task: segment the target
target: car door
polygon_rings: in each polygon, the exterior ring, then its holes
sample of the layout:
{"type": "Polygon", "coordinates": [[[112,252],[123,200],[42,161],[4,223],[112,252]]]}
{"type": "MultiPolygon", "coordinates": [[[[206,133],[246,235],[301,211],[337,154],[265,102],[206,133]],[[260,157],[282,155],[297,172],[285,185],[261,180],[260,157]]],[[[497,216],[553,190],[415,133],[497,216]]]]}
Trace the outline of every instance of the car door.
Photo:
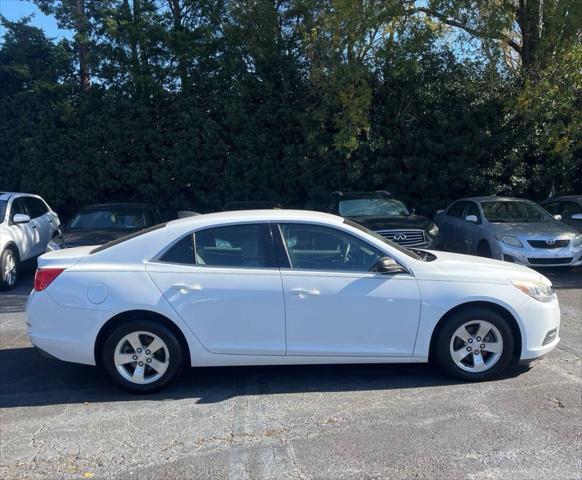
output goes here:
{"type": "Polygon", "coordinates": [[[562,217],[562,221],[572,227],[579,231],[582,231],[582,205],[575,202],[569,201],[563,201],[563,208],[561,213],[562,217]]]}
{"type": "Polygon", "coordinates": [[[47,244],[51,240],[53,231],[54,231],[52,223],[53,221],[49,214],[49,210],[43,201],[35,197],[24,197],[25,202],[31,219],[31,225],[35,232],[34,254],[39,255],[45,253],[47,244]]]}
{"type": "Polygon", "coordinates": [[[466,201],[457,201],[450,206],[442,216],[442,226],[439,226],[439,232],[442,236],[442,244],[445,250],[454,251],[461,251],[463,247],[463,243],[459,236],[457,231],[462,219],[462,215],[466,205],[466,201]]]}
{"type": "Polygon", "coordinates": [[[456,236],[458,244],[458,251],[462,253],[473,254],[476,252],[479,236],[478,234],[482,224],[481,214],[478,205],[472,201],[468,201],[460,222],[458,224],[456,232],[456,236]],[[466,218],[472,216],[477,217],[477,222],[469,221],[466,218]]]}
{"type": "Polygon", "coordinates": [[[35,255],[35,248],[38,234],[32,222],[15,224],[12,220],[16,214],[30,215],[26,205],[24,201],[24,197],[18,197],[13,200],[10,209],[10,229],[19,250],[20,260],[23,261],[28,259],[35,255]]]}
{"type": "Polygon", "coordinates": [[[147,271],[168,301],[189,327],[191,331],[208,351],[219,354],[285,355],[285,317],[284,300],[280,275],[274,252],[273,241],[269,224],[250,224],[246,223],[202,229],[181,239],[158,259],[147,264],[147,271]]]}
{"type": "Polygon", "coordinates": [[[349,232],[327,226],[303,223],[286,223],[280,225],[282,255],[286,256],[287,266],[280,269],[285,297],[286,319],[287,355],[316,356],[412,356],[420,313],[420,292],[415,278],[409,273],[388,275],[371,272],[372,266],[385,254],[349,232]]]}

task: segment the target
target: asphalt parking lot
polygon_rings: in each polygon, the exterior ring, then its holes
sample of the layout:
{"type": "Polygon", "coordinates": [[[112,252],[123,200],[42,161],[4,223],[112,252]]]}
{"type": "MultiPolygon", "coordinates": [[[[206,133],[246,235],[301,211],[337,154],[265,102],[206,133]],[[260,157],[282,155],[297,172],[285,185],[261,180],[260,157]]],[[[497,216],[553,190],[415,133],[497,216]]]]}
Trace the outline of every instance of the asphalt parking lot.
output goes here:
{"type": "Polygon", "coordinates": [[[477,384],[457,384],[427,365],[322,366],[191,369],[167,389],[152,396],[129,395],[116,387],[97,369],[44,359],[31,348],[26,336],[23,309],[32,282],[30,273],[13,292],[0,294],[0,478],[228,478],[235,479],[422,478],[453,479],[530,478],[582,479],[582,269],[570,273],[549,273],[557,288],[563,312],[560,347],[531,368],[523,367],[501,380],[477,384]]]}

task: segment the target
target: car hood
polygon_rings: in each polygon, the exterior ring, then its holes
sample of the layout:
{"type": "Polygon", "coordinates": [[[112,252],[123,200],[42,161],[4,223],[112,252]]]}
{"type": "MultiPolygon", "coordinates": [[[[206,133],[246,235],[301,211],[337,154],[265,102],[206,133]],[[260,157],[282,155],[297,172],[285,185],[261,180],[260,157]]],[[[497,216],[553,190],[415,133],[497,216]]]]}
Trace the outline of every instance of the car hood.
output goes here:
{"type": "Polygon", "coordinates": [[[125,236],[134,232],[136,230],[66,230],[54,239],[54,241],[64,247],[71,247],[91,245],[101,245],[125,236]]]}
{"type": "Polygon", "coordinates": [[[535,237],[542,236],[557,236],[577,233],[572,228],[558,221],[551,220],[553,221],[542,222],[522,223],[510,223],[500,222],[491,224],[495,233],[507,235],[535,237]]]}
{"type": "Polygon", "coordinates": [[[475,256],[438,251],[431,251],[437,258],[431,262],[427,262],[418,269],[414,269],[414,273],[418,280],[463,281],[477,283],[492,283],[503,284],[510,280],[543,281],[548,284],[552,283],[545,277],[531,268],[512,263],[475,256]]]}
{"type": "Polygon", "coordinates": [[[397,229],[415,229],[430,230],[434,224],[433,221],[426,217],[415,215],[408,216],[360,216],[348,217],[352,220],[372,230],[397,229]]]}

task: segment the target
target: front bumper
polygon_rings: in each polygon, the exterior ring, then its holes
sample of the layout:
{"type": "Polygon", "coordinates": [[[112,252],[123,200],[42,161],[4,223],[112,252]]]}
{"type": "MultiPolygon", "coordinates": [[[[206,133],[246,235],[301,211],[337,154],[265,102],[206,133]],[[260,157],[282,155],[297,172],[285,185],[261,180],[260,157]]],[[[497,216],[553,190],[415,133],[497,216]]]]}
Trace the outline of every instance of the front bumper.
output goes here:
{"type": "Polygon", "coordinates": [[[496,253],[495,257],[502,260],[523,265],[530,267],[555,267],[564,266],[573,267],[582,265],[582,247],[575,248],[571,246],[560,248],[545,249],[532,247],[522,240],[524,247],[514,247],[499,241],[496,246],[496,253]]]}
{"type": "Polygon", "coordinates": [[[522,351],[520,357],[520,363],[528,363],[545,355],[554,349],[558,344],[560,340],[559,334],[560,320],[560,310],[557,298],[552,301],[547,303],[542,303],[530,297],[520,308],[519,313],[525,328],[522,331],[522,351]],[[547,343],[548,333],[553,331],[555,329],[555,334],[550,336],[551,340],[547,343]]]}

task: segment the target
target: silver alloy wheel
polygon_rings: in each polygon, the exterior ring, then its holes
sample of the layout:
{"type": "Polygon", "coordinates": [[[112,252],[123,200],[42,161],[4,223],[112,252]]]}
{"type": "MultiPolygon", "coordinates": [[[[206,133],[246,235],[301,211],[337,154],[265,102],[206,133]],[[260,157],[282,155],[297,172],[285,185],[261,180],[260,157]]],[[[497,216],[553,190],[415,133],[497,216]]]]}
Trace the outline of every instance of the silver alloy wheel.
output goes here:
{"type": "Polygon", "coordinates": [[[472,373],[480,373],[488,370],[494,366],[499,360],[503,351],[503,339],[499,330],[490,322],[483,320],[473,320],[465,323],[455,330],[450,341],[450,353],[453,360],[458,367],[465,371],[472,373]]]}
{"type": "Polygon", "coordinates": [[[13,253],[9,249],[6,259],[4,267],[4,280],[9,287],[11,287],[15,284],[17,275],[16,268],[16,260],[13,253]]]}
{"type": "Polygon", "coordinates": [[[145,331],[137,331],[125,335],[117,344],[115,348],[114,361],[117,371],[127,380],[132,383],[139,384],[149,384],[154,382],[161,378],[168,368],[170,359],[169,350],[165,342],[157,335],[153,333],[145,331]]]}

